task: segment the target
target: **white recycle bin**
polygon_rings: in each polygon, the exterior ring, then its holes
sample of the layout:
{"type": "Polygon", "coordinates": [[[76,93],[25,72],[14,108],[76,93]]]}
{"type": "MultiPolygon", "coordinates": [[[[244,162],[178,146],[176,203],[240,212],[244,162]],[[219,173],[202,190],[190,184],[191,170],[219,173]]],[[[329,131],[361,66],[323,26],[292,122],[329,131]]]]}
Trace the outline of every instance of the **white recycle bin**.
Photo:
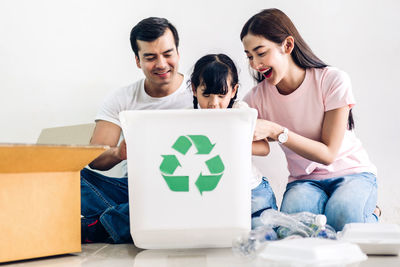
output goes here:
{"type": "Polygon", "coordinates": [[[234,238],[250,231],[251,209],[251,191],[249,183],[252,171],[251,164],[251,145],[257,113],[254,109],[230,109],[228,110],[155,110],[125,111],[120,113],[120,119],[127,145],[130,216],[131,235],[137,247],[151,249],[230,247],[234,238]]]}

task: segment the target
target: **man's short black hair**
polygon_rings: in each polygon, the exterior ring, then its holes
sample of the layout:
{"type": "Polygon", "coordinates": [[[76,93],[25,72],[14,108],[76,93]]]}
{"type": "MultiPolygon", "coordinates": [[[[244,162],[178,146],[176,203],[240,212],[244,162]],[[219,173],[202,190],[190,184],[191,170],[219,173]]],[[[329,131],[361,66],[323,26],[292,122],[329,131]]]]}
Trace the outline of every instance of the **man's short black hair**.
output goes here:
{"type": "Polygon", "coordinates": [[[138,58],[138,52],[139,48],[138,47],[137,40],[151,42],[155,40],[164,34],[167,28],[170,29],[173,35],[175,42],[176,49],[178,49],[179,41],[179,37],[176,29],[168,20],[164,18],[154,17],[151,17],[141,20],[137,25],[132,28],[130,35],[130,39],[132,50],[138,58]]]}

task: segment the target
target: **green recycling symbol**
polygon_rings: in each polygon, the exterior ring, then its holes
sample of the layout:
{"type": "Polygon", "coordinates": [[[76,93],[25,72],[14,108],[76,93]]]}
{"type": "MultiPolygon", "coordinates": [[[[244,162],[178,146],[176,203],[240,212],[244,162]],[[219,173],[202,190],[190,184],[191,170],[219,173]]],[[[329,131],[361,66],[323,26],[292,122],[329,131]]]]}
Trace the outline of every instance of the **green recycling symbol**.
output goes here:
{"type": "MultiPolygon", "coordinates": [[[[164,179],[171,191],[182,192],[189,192],[189,176],[181,176],[173,175],[175,171],[178,167],[182,167],[176,155],[161,155],[163,160],[159,168],[164,179]]],[[[205,161],[205,163],[211,175],[204,175],[201,171],[195,183],[201,195],[205,191],[213,191],[218,184],[223,174],[225,167],[219,155],[217,155],[205,161]]],[[[190,135],[186,136],[179,136],[171,148],[184,155],[187,153],[192,146],[193,143],[196,148],[198,156],[201,154],[206,155],[210,154],[215,145],[211,143],[208,137],[203,135],[190,135]]]]}

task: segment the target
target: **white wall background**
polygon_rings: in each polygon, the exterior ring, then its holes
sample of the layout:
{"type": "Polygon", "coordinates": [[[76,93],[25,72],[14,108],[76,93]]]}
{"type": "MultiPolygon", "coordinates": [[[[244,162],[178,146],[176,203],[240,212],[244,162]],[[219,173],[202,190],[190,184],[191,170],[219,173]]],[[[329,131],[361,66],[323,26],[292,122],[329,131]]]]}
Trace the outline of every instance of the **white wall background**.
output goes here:
{"type": "MultiPolygon", "coordinates": [[[[345,70],[352,78],[354,94],[358,103],[354,109],[357,133],[379,170],[379,202],[383,210],[384,217],[399,223],[400,217],[398,164],[400,116],[398,111],[400,66],[400,15],[400,2],[393,0],[371,1],[338,0],[334,1],[322,0],[269,0],[223,1],[209,0],[195,1],[71,0],[67,1],[55,0],[0,0],[0,142],[34,143],[42,128],[92,122],[101,101],[110,90],[126,85],[142,77],[142,73],[136,67],[129,42],[130,29],[140,20],[149,16],[167,17],[178,29],[181,39],[181,72],[188,73],[196,60],[206,53],[225,52],[236,61],[240,70],[240,98],[254,85],[249,74],[246,60],[239,37],[240,31],[246,20],[261,9],[275,7],[282,9],[292,19],[302,35],[317,55],[329,64],[345,70]]],[[[272,145],[272,155],[265,159],[257,159],[266,175],[271,177],[279,198],[284,187],[275,181],[284,179],[287,175],[285,160],[277,146],[272,145]]]]}

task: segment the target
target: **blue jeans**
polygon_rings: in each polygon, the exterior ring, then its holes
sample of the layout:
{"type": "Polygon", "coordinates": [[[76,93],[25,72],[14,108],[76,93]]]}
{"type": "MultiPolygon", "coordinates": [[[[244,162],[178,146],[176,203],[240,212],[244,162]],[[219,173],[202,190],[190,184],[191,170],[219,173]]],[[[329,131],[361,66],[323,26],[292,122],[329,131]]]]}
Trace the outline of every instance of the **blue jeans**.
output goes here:
{"type": "MultiPolygon", "coordinates": [[[[110,178],[85,168],[81,172],[81,212],[85,219],[90,221],[90,219],[99,220],[101,224],[109,235],[110,238],[100,241],[112,243],[123,243],[132,242],[130,231],[129,214],[128,183],[127,178],[110,178]]],[[[252,189],[251,200],[252,228],[262,225],[259,216],[265,210],[270,208],[277,209],[275,196],[265,176],[262,181],[256,188],[252,189]]]]}
{"type": "Polygon", "coordinates": [[[263,225],[260,219],[260,215],[264,210],[272,208],[277,210],[276,199],[273,191],[267,179],[268,178],[263,177],[262,181],[256,188],[252,189],[251,194],[251,214],[252,212],[251,219],[251,228],[254,229],[259,226],[263,225]]]}
{"type": "Polygon", "coordinates": [[[93,219],[94,220],[99,220],[101,224],[109,235],[110,237],[102,242],[121,243],[132,242],[130,231],[129,215],[128,184],[127,178],[110,178],[85,168],[81,172],[81,213],[85,218],[85,220],[93,219]]]}
{"type": "Polygon", "coordinates": [[[322,180],[298,180],[288,184],[282,200],[281,211],[287,213],[295,213],[305,211],[311,212],[317,214],[325,214],[327,218],[327,223],[338,231],[342,230],[345,224],[355,222],[370,223],[377,222],[378,218],[373,212],[376,206],[377,200],[377,186],[375,174],[364,172],[340,177],[322,180]]]}

